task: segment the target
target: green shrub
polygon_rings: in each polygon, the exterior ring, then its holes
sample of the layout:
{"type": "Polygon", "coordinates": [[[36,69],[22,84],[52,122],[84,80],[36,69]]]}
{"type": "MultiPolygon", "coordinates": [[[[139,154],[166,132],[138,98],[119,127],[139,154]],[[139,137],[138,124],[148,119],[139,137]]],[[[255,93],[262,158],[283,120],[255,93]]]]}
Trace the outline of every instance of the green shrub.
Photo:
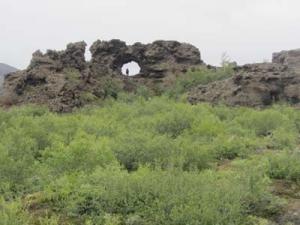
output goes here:
{"type": "Polygon", "coordinates": [[[164,134],[168,135],[173,138],[175,138],[182,134],[185,130],[190,129],[193,121],[193,117],[189,114],[186,111],[186,114],[183,110],[182,112],[173,110],[175,111],[173,111],[169,112],[164,114],[165,115],[160,116],[156,122],[155,128],[158,133],[164,135],[164,134]]]}
{"type": "Polygon", "coordinates": [[[63,179],[66,187],[72,187],[67,191],[60,192],[55,183],[63,183],[60,181],[56,181],[51,185],[47,199],[45,201],[60,207],[59,211],[64,212],[69,215],[76,215],[84,220],[91,220],[91,218],[98,218],[93,224],[106,224],[102,222],[107,220],[107,215],[109,214],[109,220],[117,224],[121,221],[134,223],[135,220],[140,224],[202,224],[204,225],[215,224],[225,225],[230,224],[247,224],[248,220],[247,215],[249,211],[249,207],[256,205],[265,198],[268,181],[261,174],[243,173],[228,172],[220,173],[209,171],[202,173],[188,173],[176,171],[172,171],[150,170],[146,168],[140,168],[137,172],[129,173],[112,168],[108,170],[99,169],[89,176],[83,176],[75,180],[69,179],[72,184],[65,183],[69,180],[63,179]]]}
{"type": "Polygon", "coordinates": [[[91,171],[98,166],[104,167],[111,164],[115,162],[115,158],[110,148],[106,139],[102,139],[98,140],[94,137],[88,135],[84,133],[80,133],[75,136],[73,141],[71,141],[69,145],[65,145],[59,142],[53,145],[53,147],[46,150],[43,154],[42,162],[43,162],[56,174],[66,173],[78,171],[91,171]]]}
{"type": "Polygon", "coordinates": [[[141,85],[143,86],[139,86],[136,91],[136,95],[140,96],[146,99],[148,99],[153,96],[153,94],[150,90],[150,89],[145,86],[141,85]]]}
{"type": "Polygon", "coordinates": [[[134,132],[125,132],[121,135],[118,138],[112,145],[117,158],[127,170],[136,170],[139,166],[146,165],[151,165],[152,167],[167,168],[175,166],[180,164],[180,155],[181,153],[179,147],[172,139],[165,136],[154,136],[150,133],[144,132],[139,130],[134,132]]]}
{"type": "Polygon", "coordinates": [[[299,162],[300,158],[300,153],[296,151],[297,152],[293,152],[285,151],[275,154],[270,154],[268,158],[269,160],[269,173],[270,177],[278,179],[283,179],[300,182],[300,166],[299,162]]]}
{"type": "Polygon", "coordinates": [[[93,94],[89,92],[85,92],[80,95],[80,100],[84,102],[85,103],[90,103],[95,101],[98,100],[98,97],[93,94]]]}
{"type": "Polygon", "coordinates": [[[46,217],[42,217],[38,218],[38,224],[41,225],[57,225],[61,224],[59,222],[59,218],[55,216],[44,216],[46,217]]]}
{"type": "Polygon", "coordinates": [[[249,193],[247,200],[251,202],[248,206],[248,211],[252,215],[269,218],[281,212],[284,207],[286,203],[285,199],[273,195],[269,192],[265,192],[266,185],[271,183],[271,179],[267,176],[269,165],[268,160],[263,156],[258,156],[256,155],[247,160],[238,160],[234,161],[231,165],[231,170],[236,171],[242,172],[245,176],[248,189],[249,193]]]}
{"type": "Polygon", "coordinates": [[[246,156],[251,152],[252,152],[256,149],[257,145],[256,143],[251,141],[251,139],[238,137],[233,135],[229,137],[230,136],[223,135],[225,136],[220,136],[215,139],[213,144],[211,145],[212,147],[211,151],[213,151],[214,152],[217,159],[233,159],[237,157],[242,157],[246,156]]]}
{"type": "Polygon", "coordinates": [[[286,116],[278,111],[276,111],[272,109],[267,109],[269,110],[260,111],[256,111],[252,110],[247,113],[243,114],[239,119],[240,123],[247,128],[253,129],[258,136],[266,136],[272,134],[273,131],[279,128],[283,128],[292,129],[295,127],[293,125],[286,116]]]}
{"type": "Polygon", "coordinates": [[[30,225],[30,218],[29,214],[22,209],[22,206],[20,201],[8,202],[4,200],[4,199],[0,197],[0,225],[30,225]]]}
{"type": "Polygon", "coordinates": [[[240,107],[212,106],[208,104],[193,105],[164,96],[151,98],[141,90],[141,94],[118,95],[118,100],[108,99],[101,103],[101,107],[91,106],[77,111],[71,114],[54,114],[43,108],[29,106],[0,111],[0,195],[4,200],[0,204],[0,224],[75,224],[102,224],[149,225],[163,224],[220,225],[255,225],[264,217],[268,218],[279,212],[282,201],[271,194],[269,177],[299,182],[299,155],[296,150],[299,143],[299,111],[286,106],[275,106],[271,108],[259,110],[240,107]],[[31,196],[38,196],[33,201],[26,201],[31,196]],[[223,166],[223,158],[229,165],[223,166]],[[24,210],[24,206],[28,206],[29,211],[24,210]],[[29,221],[33,215],[35,222],[29,221]]]}
{"type": "Polygon", "coordinates": [[[118,97],[119,92],[121,91],[121,87],[119,83],[111,78],[103,78],[101,82],[103,84],[104,96],[106,98],[111,97],[115,99],[119,98],[118,97]]]}

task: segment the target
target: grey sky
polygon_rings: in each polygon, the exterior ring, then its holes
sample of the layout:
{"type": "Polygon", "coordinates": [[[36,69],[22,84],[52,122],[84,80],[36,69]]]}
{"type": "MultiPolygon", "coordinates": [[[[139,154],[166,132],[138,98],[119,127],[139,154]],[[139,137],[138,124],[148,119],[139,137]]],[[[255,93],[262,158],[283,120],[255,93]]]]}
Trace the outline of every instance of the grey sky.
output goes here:
{"type": "Polygon", "coordinates": [[[28,65],[32,52],[38,49],[64,49],[67,43],[84,40],[90,45],[95,39],[108,40],[114,38],[119,38],[130,44],[138,41],[146,43],[159,39],[176,40],[192,43],[200,49],[204,61],[211,64],[219,64],[222,52],[227,52],[229,56],[240,64],[258,62],[271,58],[272,52],[288,49],[300,48],[300,0],[294,0],[158,0],[28,0],[0,0],[0,33],[0,61],[22,68],[28,65]]]}

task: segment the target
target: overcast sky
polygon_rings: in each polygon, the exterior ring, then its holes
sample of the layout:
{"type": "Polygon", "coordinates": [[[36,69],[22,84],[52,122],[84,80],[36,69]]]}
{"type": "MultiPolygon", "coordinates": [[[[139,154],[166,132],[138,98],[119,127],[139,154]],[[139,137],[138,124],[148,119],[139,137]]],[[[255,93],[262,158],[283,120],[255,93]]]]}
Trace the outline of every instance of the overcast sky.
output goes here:
{"type": "Polygon", "coordinates": [[[231,59],[236,61],[240,64],[270,60],[272,52],[296,48],[300,48],[300,0],[177,0],[0,0],[0,61],[24,69],[29,63],[32,52],[38,49],[44,50],[49,49],[64,50],[66,43],[84,40],[90,45],[97,39],[104,40],[119,38],[130,44],[138,41],[148,43],[158,39],[177,40],[193,44],[199,48],[205,63],[216,64],[220,63],[222,52],[227,52],[231,59]]]}

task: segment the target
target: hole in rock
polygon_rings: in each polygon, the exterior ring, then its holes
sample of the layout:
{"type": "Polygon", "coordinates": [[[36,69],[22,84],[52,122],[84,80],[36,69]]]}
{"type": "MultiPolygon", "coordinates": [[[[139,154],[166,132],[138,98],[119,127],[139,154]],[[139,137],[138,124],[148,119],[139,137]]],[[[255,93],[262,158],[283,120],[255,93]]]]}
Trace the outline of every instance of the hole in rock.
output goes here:
{"type": "Polygon", "coordinates": [[[141,70],[141,69],[138,63],[134,61],[130,61],[132,62],[127,63],[122,66],[122,74],[126,76],[134,76],[139,74],[141,70]]]}

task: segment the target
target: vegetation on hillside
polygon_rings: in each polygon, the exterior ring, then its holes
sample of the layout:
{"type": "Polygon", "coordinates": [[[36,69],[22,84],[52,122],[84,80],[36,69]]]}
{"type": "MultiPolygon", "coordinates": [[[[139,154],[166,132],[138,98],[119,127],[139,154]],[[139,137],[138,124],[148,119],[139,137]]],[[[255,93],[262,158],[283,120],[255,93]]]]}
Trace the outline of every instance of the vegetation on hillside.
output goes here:
{"type": "MultiPolygon", "coordinates": [[[[299,150],[300,112],[288,106],[276,106],[262,110],[238,107],[212,106],[208,104],[191,105],[179,97],[196,79],[200,82],[207,82],[195,71],[183,81],[178,81],[176,90],[172,95],[168,92],[158,97],[152,96],[150,91],[143,87],[134,94],[118,93],[118,98],[108,99],[99,106],[86,107],[71,114],[55,114],[42,107],[32,106],[19,107],[0,111],[0,225],[162,225],[246,225],[267,224],[267,220],[278,214],[286,204],[285,199],[276,196],[271,187],[276,178],[296,183],[300,182],[299,150]]],[[[215,74],[217,80],[224,77],[215,74]]]]}

